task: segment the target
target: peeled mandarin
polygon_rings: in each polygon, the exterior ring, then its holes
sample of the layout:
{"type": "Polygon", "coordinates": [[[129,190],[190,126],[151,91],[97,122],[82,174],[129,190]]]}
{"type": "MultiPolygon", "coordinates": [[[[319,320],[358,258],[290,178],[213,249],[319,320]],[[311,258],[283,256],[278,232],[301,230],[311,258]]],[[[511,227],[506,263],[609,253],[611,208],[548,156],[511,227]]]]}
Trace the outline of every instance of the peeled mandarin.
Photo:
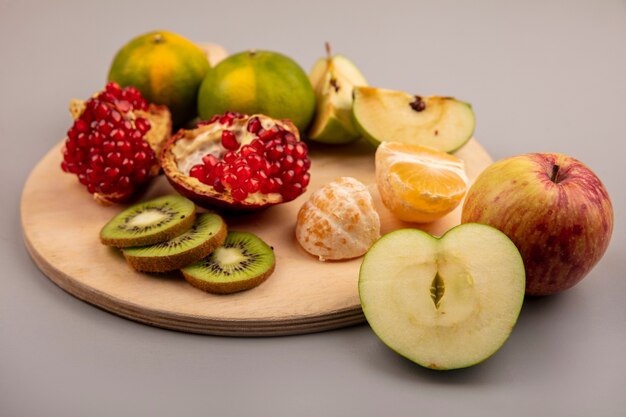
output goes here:
{"type": "Polygon", "coordinates": [[[377,149],[375,158],[377,187],[384,205],[399,219],[407,222],[424,223],[435,221],[455,209],[461,202],[468,188],[468,180],[464,167],[464,162],[455,156],[433,148],[396,142],[383,142],[377,149]]]}
{"type": "Polygon", "coordinates": [[[320,261],[350,259],[363,255],[380,236],[380,218],[374,207],[372,197],[364,184],[351,177],[342,177],[323,186],[311,195],[301,208],[298,214],[296,228],[296,237],[301,246],[309,253],[318,257],[320,261]]]}

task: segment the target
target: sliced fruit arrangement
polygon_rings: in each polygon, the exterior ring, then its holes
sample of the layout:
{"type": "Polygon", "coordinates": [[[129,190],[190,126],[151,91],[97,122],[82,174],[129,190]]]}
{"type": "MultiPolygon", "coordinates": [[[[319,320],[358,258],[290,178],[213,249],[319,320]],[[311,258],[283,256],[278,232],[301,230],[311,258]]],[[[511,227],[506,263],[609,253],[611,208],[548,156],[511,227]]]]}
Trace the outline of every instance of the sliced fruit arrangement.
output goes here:
{"type": "Polygon", "coordinates": [[[312,140],[325,143],[340,144],[352,142],[361,136],[354,124],[352,114],[353,90],[354,86],[366,86],[367,82],[360,70],[347,58],[341,55],[332,55],[329,43],[326,43],[327,56],[316,61],[309,75],[312,84],[315,92],[317,105],[315,117],[309,131],[308,138],[312,140]]]}
{"type": "Polygon", "coordinates": [[[310,164],[307,145],[300,140],[297,128],[288,120],[277,120],[261,114],[247,115],[231,112],[221,115],[217,115],[195,129],[187,130],[182,129],[168,141],[161,154],[161,162],[164,173],[177,191],[204,207],[221,207],[240,210],[256,209],[293,200],[304,192],[310,180],[309,170],[310,164]]]}
{"type": "Polygon", "coordinates": [[[78,100],[72,101],[70,110],[76,120],[68,131],[63,150],[63,160],[60,167],[66,172],[76,174],[81,184],[85,185],[96,201],[106,204],[128,201],[161,170],[156,155],[171,133],[171,118],[167,107],[150,104],[144,99],[139,91],[133,87],[120,88],[116,83],[109,83],[104,90],[85,102],[78,100]]]}
{"type": "MultiPolygon", "coordinates": [[[[177,34],[166,31],[154,31],[136,37],[123,46],[114,57],[108,76],[110,81],[114,81],[123,86],[135,86],[148,101],[167,106],[171,111],[174,124],[179,125],[190,120],[196,116],[196,105],[199,86],[210,67],[209,61],[204,50],[189,40],[177,34]]],[[[212,46],[211,50],[221,53],[216,46],[212,46]]]]}
{"type": "Polygon", "coordinates": [[[471,105],[451,97],[442,97],[436,96],[424,97],[403,92],[371,87],[355,87],[354,94],[353,112],[357,127],[362,135],[377,146],[380,142],[393,141],[430,146],[446,152],[451,152],[460,148],[472,137],[475,124],[475,117],[471,105]]]}
{"type": "Polygon", "coordinates": [[[517,320],[524,299],[525,273],[522,259],[513,242],[495,228],[475,223],[454,227],[439,239],[417,229],[404,229],[389,233],[374,244],[363,260],[359,278],[359,294],[365,317],[378,337],[394,351],[422,366],[435,369],[451,369],[467,367],[485,360],[497,351],[508,338],[517,320]]]}
{"type": "Polygon", "coordinates": [[[384,205],[399,219],[407,222],[426,223],[439,219],[453,210],[460,204],[467,190],[468,180],[464,168],[464,162],[459,158],[434,148],[397,142],[383,142],[377,149],[375,159],[376,181],[377,187],[384,205]]]}
{"type": "Polygon", "coordinates": [[[320,261],[349,259],[362,256],[380,236],[380,218],[373,205],[372,197],[364,184],[351,177],[342,177],[325,185],[314,192],[303,205],[298,213],[295,234],[300,245],[309,253],[318,257],[320,261]]]}
{"type": "Polygon", "coordinates": [[[186,280],[194,286],[209,292],[221,294],[243,291],[259,285],[271,275],[275,267],[274,249],[254,234],[245,232],[228,232],[226,223],[218,214],[210,212],[196,215],[196,207],[192,201],[177,195],[167,195],[146,202],[135,204],[112,218],[101,230],[100,239],[103,244],[120,248],[128,264],[138,271],[158,273],[181,270],[186,280]]]}
{"type": "Polygon", "coordinates": [[[169,195],[142,203],[133,205],[115,216],[101,229],[100,239],[103,244],[120,248],[149,245],[169,240],[179,235],[190,228],[194,223],[196,212],[196,207],[191,201],[183,197],[174,195],[169,195]]]}
{"type": "Polygon", "coordinates": [[[251,114],[260,113],[279,119],[290,119],[300,131],[304,132],[312,120],[315,109],[315,94],[305,71],[292,59],[282,54],[273,51],[249,50],[229,56],[208,72],[200,87],[198,98],[198,113],[201,118],[206,120],[217,114],[222,114],[228,111],[251,114]]]}
{"type": "Polygon", "coordinates": [[[227,228],[225,222],[219,215],[212,213],[202,213],[197,216],[191,228],[181,234],[163,242],[147,246],[131,247],[123,249],[122,252],[128,263],[136,270],[148,272],[166,272],[180,269],[207,256],[224,243],[227,233],[227,228]]]}
{"type": "Polygon", "coordinates": [[[208,256],[197,262],[181,269],[183,276],[193,286],[208,292],[222,294],[227,294],[247,290],[259,285],[271,275],[275,267],[275,259],[273,248],[252,233],[230,231],[224,243],[208,256]]]}

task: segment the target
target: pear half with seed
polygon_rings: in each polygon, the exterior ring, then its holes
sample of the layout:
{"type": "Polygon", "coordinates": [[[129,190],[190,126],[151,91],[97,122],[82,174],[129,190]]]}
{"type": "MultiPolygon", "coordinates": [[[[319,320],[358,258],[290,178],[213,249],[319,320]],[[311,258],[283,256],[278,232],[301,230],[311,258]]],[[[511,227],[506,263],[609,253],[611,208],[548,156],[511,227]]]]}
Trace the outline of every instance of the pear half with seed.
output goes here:
{"type": "Polygon", "coordinates": [[[451,97],[430,96],[424,97],[417,95],[413,95],[400,91],[369,87],[355,87],[354,92],[353,112],[357,128],[364,137],[377,146],[380,142],[387,141],[401,142],[433,147],[446,152],[453,152],[465,144],[473,135],[475,124],[475,116],[470,104],[451,97]]]}
{"type": "Polygon", "coordinates": [[[354,86],[366,86],[367,82],[358,68],[347,57],[340,55],[332,55],[330,45],[326,43],[327,56],[316,61],[309,75],[310,80],[315,92],[317,105],[315,118],[308,133],[309,139],[320,142],[332,144],[342,144],[351,142],[360,137],[352,119],[352,94],[354,86]]]}
{"type": "Polygon", "coordinates": [[[516,247],[506,235],[492,227],[476,223],[467,223],[451,229],[440,239],[416,229],[401,229],[385,235],[370,248],[362,263],[359,280],[359,291],[361,303],[366,319],[378,337],[389,347],[401,355],[424,367],[441,370],[469,367],[483,361],[495,353],[508,338],[517,320],[523,302],[525,289],[525,272],[522,259],[516,247]]]}

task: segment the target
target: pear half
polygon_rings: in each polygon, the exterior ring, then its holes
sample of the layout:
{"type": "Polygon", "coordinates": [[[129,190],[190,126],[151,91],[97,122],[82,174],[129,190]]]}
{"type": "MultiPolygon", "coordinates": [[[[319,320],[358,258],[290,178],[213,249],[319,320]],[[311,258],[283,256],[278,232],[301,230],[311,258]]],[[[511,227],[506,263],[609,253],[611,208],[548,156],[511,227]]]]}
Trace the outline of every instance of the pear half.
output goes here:
{"type": "Polygon", "coordinates": [[[358,68],[347,57],[340,55],[332,55],[328,42],[326,46],[327,56],[316,61],[309,75],[310,80],[315,92],[317,105],[315,118],[308,133],[309,139],[320,142],[334,144],[348,143],[360,137],[352,118],[352,94],[354,86],[366,86],[367,82],[358,68]]]}
{"type": "Polygon", "coordinates": [[[353,112],[357,127],[361,134],[376,146],[382,141],[394,141],[434,147],[445,152],[453,152],[462,146],[472,137],[475,125],[475,116],[470,104],[458,100],[452,97],[444,97],[436,96],[422,97],[418,95],[412,95],[404,92],[370,87],[355,87],[354,92],[353,112]]]}
{"type": "Polygon", "coordinates": [[[362,263],[359,280],[359,295],[366,319],[378,337],[389,347],[401,355],[424,367],[442,370],[468,367],[481,362],[496,352],[508,338],[517,320],[523,302],[525,289],[525,272],[522,259],[516,247],[506,235],[492,227],[476,223],[467,223],[451,229],[440,239],[416,229],[401,229],[385,235],[370,248],[362,263]]]}

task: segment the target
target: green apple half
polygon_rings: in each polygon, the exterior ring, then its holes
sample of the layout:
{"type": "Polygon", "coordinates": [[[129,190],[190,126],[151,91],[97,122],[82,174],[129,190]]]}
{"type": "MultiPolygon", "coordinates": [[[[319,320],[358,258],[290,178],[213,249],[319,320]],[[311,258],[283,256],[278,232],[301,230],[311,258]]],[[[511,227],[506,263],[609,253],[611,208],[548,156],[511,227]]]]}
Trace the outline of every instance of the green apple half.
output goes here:
{"type": "Polygon", "coordinates": [[[356,87],[354,91],[353,114],[357,128],[363,136],[377,146],[382,141],[393,141],[434,147],[446,152],[452,152],[460,148],[472,137],[475,126],[475,116],[470,104],[463,102],[451,97],[430,96],[424,97],[409,94],[404,92],[370,87],[356,87]]]}
{"type": "Polygon", "coordinates": [[[314,65],[309,75],[310,80],[315,92],[317,105],[315,118],[308,133],[309,139],[320,142],[334,144],[348,143],[360,137],[352,119],[352,91],[355,86],[366,86],[367,82],[358,68],[347,58],[341,55],[331,56],[330,45],[326,44],[327,57],[319,59],[314,65]]]}
{"type": "Polygon", "coordinates": [[[516,247],[506,235],[494,228],[476,223],[469,223],[452,228],[439,239],[417,229],[401,229],[385,235],[374,244],[366,254],[361,266],[359,281],[359,294],[364,314],[373,331],[389,347],[401,355],[424,367],[441,370],[468,367],[483,361],[496,352],[508,338],[517,320],[524,299],[525,273],[522,259],[516,247]]]}

